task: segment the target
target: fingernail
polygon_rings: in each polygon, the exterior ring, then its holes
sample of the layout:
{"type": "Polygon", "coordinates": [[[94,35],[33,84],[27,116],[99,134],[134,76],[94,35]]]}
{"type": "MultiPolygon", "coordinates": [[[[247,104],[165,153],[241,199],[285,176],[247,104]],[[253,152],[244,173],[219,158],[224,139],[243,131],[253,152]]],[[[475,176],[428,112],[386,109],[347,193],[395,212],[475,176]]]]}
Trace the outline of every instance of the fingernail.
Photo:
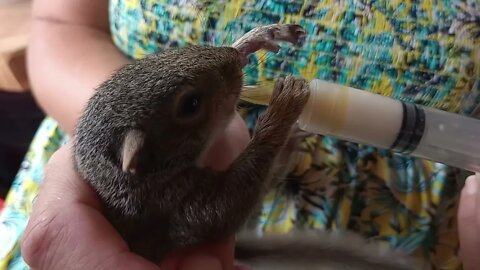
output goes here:
{"type": "Polygon", "coordinates": [[[477,193],[477,188],[478,182],[477,177],[472,175],[473,176],[469,176],[466,180],[465,186],[467,194],[473,194],[477,193]]]}
{"type": "Polygon", "coordinates": [[[185,260],[182,264],[182,270],[222,270],[222,266],[219,260],[211,256],[203,255],[196,255],[185,260]]]}

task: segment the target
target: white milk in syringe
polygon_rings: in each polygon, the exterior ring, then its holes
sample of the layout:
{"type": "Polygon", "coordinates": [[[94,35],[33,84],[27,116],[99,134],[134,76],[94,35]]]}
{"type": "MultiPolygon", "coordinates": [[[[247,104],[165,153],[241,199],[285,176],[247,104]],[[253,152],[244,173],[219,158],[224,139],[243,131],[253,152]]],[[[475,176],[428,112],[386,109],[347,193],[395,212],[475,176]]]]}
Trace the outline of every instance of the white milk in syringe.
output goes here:
{"type": "Polygon", "coordinates": [[[310,84],[310,97],[298,121],[300,128],[306,131],[324,135],[328,135],[349,141],[373,146],[419,157],[476,172],[480,172],[480,120],[460,115],[397,100],[384,96],[320,80],[312,80],[310,84]]]}

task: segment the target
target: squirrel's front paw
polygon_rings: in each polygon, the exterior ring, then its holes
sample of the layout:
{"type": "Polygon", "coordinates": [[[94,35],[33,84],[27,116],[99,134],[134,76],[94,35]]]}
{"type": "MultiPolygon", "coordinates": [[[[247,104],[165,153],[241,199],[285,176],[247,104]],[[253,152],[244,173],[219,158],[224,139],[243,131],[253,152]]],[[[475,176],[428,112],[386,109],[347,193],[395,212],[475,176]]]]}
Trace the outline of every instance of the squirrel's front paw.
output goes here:
{"type": "Polygon", "coordinates": [[[275,84],[272,97],[267,112],[270,113],[273,117],[278,118],[277,121],[280,121],[287,125],[292,126],[298,118],[307,102],[309,95],[309,89],[308,84],[303,78],[296,78],[290,74],[285,79],[279,78],[275,84]]]}

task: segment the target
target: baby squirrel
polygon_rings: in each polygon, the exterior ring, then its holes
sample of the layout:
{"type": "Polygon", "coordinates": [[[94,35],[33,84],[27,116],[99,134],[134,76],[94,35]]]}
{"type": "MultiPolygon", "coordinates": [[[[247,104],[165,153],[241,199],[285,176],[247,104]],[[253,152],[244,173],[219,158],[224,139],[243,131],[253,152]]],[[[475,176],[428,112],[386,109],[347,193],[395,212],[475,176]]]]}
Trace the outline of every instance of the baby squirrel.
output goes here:
{"type": "MultiPolygon", "coordinates": [[[[261,48],[277,53],[280,41],[295,43],[306,33],[299,25],[272,24],[255,28],[243,36],[230,47],[191,46],[163,51],[127,65],[115,72],[110,79],[101,84],[86,106],[77,126],[74,147],[74,157],[76,169],[96,191],[104,202],[107,218],[127,242],[132,251],[150,260],[158,262],[171,250],[223,239],[240,231],[249,216],[265,195],[275,159],[283,148],[309,96],[308,85],[303,79],[287,76],[276,81],[270,104],[259,121],[249,144],[242,154],[223,172],[201,166],[205,151],[233,117],[243,84],[243,68],[247,63],[248,56],[261,48]]],[[[392,253],[383,253],[375,245],[367,249],[363,240],[354,245],[350,236],[342,237],[320,232],[258,237],[250,233],[238,239],[237,258],[244,263],[263,269],[369,269],[414,269],[408,259],[392,253]]]]}

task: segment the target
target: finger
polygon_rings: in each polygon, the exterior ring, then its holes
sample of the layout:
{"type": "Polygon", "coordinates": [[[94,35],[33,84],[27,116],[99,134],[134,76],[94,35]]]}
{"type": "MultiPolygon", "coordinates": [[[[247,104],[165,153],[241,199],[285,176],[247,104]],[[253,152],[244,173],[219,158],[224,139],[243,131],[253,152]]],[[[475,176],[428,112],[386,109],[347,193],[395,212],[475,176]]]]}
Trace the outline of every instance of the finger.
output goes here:
{"type": "Polygon", "coordinates": [[[220,267],[219,269],[228,270],[234,269],[234,249],[235,241],[234,237],[231,237],[226,240],[210,244],[203,244],[188,248],[170,255],[168,257],[165,261],[159,265],[164,269],[181,269],[186,270],[201,269],[203,268],[195,268],[195,266],[204,267],[203,269],[208,269],[220,267]]]}
{"type": "Polygon", "coordinates": [[[237,265],[236,267],[235,265],[235,270],[252,270],[250,267],[242,265],[237,265]]]}
{"type": "Polygon", "coordinates": [[[54,153],[50,159],[45,169],[44,179],[37,199],[34,206],[39,208],[52,207],[60,207],[66,203],[81,203],[100,209],[101,206],[99,198],[95,192],[79,175],[75,169],[73,164],[72,151],[73,151],[71,142],[69,142],[54,153]]]}
{"type": "Polygon", "coordinates": [[[279,95],[283,89],[284,88],[285,78],[281,77],[276,80],[274,85],[273,92],[270,103],[274,100],[278,98],[279,95]]]}
{"type": "Polygon", "coordinates": [[[183,261],[182,266],[179,268],[182,270],[222,270],[222,267],[220,261],[216,258],[212,256],[202,255],[195,255],[188,258],[189,259],[183,261]]]}
{"type": "Polygon", "coordinates": [[[127,245],[99,211],[100,207],[99,201],[92,189],[76,174],[72,164],[70,145],[67,145],[55,153],[50,160],[46,168],[45,179],[37,199],[34,205],[32,214],[27,225],[21,246],[23,258],[34,269],[158,269],[157,266],[129,252],[127,245]]]}
{"type": "Polygon", "coordinates": [[[83,208],[70,205],[68,213],[63,213],[46,222],[33,222],[30,237],[25,238],[22,247],[22,254],[26,262],[30,265],[32,269],[93,269],[159,269],[157,266],[130,252],[124,242],[112,228],[100,213],[88,207],[83,208]]]}
{"type": "Polygon", "coordinates": [[[480,263],[480,258],[477,253],[480,246],[480,236],[479,232],[480,228],[480,177],[477,173],[477,176],[471,176],[467,178],[465,185],[461,193],[458,216],[459,235],[460,245],[460,252],[465,269],[475,269],[480,263]]]}
{"type": "Polygon", "coordinates": [[[220,133],[211,147],[207,150],[207,154],[205,158],[205,164],[210,167],[217,170],[223,170],[227,168],[240,154],[244,150],[248,143],[250,138],[246,124],[238,113],[235,113],[233,118],[224,131],[220,133]]]}
{"type": "MultiPolygon", "coordinates": [[[[55,152],[50,159],[45,169],[45,175],[37,197],[33,205],[32,213],[30,217],[30,221],[43,220],[47,220],[46,215],[52,215],[49,213],[56,213],[63,210],[65,206],[74,203],[82,203],[96,209],[101,208],[99,199],[93,190],[82,180],[74,169],[71,158],[71,144],[67,144],[55,152]]],[[[27,237],[30,231],[28,229],[24,234],[24,238],[27,237]]]]}
{"type": "MultiPolygon", "coordinates": [[[[193,249],[194,254],[202,253],[212,257],[217,258],[222,270],[232,270],[234,265],[234,258],[235,238],[231,237],[225,241],[218,242],[213,244],[202,245],[198,247],[193,249]]],[[[185,262],[188,263],[188,261],[185,262]]]]}

